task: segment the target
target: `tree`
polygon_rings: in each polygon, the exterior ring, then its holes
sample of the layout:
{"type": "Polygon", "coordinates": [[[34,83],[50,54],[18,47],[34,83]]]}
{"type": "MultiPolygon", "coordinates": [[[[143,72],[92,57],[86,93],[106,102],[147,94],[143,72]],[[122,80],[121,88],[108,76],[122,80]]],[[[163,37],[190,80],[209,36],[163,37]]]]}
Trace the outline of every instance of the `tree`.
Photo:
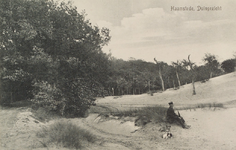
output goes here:
{"type": "Polygon", "coordinates": [[[172,66],[174,66],[176,75],[178,81],[179,89],[181,85],[181,83],[179,77],[179,73],[178,73],[180,69],[182,66],[182,62],[178,61],[176,62],[172,62],[172,66]]]}
{"type": "Polygon", "coordinates": [[[163,71],[164,80],[167,81],[168,84],[167,85],[169,86],[165,86],[169,88],[174,87],[172,88],[176,89],[175,80],[176,82],[176,69],[172,66],[168,66],[168,64],[165,68],[164,73],[163,71]]]}
{"type": "Polygon", "coordinates": [[[235,69],[234,69],[236,72],[236,51],[234,52],[235,62],[235,69]]]}
{"type": "Polygon", "coordinates": [[[94,103],[94,97],[100,93],[108,76],[108,56],[101,51],[102,47],[110,41],[109,30],[105,28],[100,29],[96,26],[92,26],[90,22],[85,19],[85,13],[79,14],[74,6],[69,3],[63,2],[59,5],[49,0],[1,0],[0,5],[0,18],[1,26],[0,30],[1,38],[1,53],[3,53],[2,59],[3,71],[1,75],[1,81],[4,82],[5,90],[5,99],[12,96],[12,93],[16,93],[16,89],[12,89],[12,85],[18,90],[25,89],[24,99],[30,99],[35,103],[54,111],[60,112],[62,115],[67,114],[73,114],[78,115],[82,113],[94,103]]]}
{"type": "Polygon", "coordinates": [[[164,67],[165,63],[163,62],[158,62],[154,57],[154,60],[158,66],[158,70],[160,79],[161,80],[162,90],[165,91],[164,81],[162,77],[162,71],[164,67]]]}
{"type": "Polygon", "coordinates": [[[209,54],[205,54],[205,58],[204,56],[203,60],[205,63],[205,64],[207,67],[209,71],[209,78],[212,78],[214,72],[217,71],[218,67],[219,67],[219,63],[218,60],[217,60],[215,55],[209,54]]]}
{"type": "Polygon", "coordinates": [[[188,55],[188,62],[187,60],[183,60],[183,64],[185,67],[189,67],[191,72],[192,83],[193,89],[193,95],[196,95],[195,86],[195,74],[194,69],[197,68],[193,65],[195,64],[191,62],[190,59],[190,55],[188,55]]]}
{"type": "Polygon", "coordinates": [[[236,59],[228,59],[226,60],[221,63],[221,67],[224,71],[228,73],[233,72],[235,67],[236,67],[236,62],[235,64],[236,59]]]}
{"type": "Polygon", "coordinates": [[[206,66],[205,65],[201,65],[201,66],[196,67],[196,81],[199,81],[204,82],[209,79],[208,70],[206,66]]]}
{"type": "Polygon", "coordinates": [[[114,89],[114,94],[111,95],[119,95],[119,90],[121,94],[139,94],[153,90],[157,90],[158,86],[157,87],[156,74],[158,73],[156,70],[156,66],[154,63],[146,62],[142,60],[138,60],[132,59],[128,61],[126,61],[119,59],[115,59],[115,58],[110,60],[110,73],[109,77],[107,81],[106,89],[114,89]],[[117,89],[120,88],[120,90],[117,89]]]}

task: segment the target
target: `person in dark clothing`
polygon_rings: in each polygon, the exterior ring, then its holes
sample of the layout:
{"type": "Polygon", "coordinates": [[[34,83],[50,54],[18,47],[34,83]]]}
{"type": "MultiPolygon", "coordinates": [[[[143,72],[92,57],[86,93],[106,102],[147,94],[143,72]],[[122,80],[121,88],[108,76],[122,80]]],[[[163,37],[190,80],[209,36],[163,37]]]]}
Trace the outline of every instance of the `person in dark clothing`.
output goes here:
{"type": "Polygon", "coordinates": [[[186,129],[190,128],[190,126],[188,125],[186,125],[185,121],[180,115],[178,111],[178,115],[175,113],[173,108],[174,106],[173,102],[170,102],[169,105],[170,106],[167,111],[167,122],[171,123],[178,122],[182,127],[186,129]]]}

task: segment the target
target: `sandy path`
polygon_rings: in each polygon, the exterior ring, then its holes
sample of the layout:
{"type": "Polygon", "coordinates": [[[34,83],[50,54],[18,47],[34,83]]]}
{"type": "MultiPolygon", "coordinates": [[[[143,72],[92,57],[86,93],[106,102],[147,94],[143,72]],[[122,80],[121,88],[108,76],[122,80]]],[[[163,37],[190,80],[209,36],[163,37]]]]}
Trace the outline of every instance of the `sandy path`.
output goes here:
{"type": "Polygon", "coordinates": [[[1,137],[0,141],[1,141],[0,149],[3,150],[16,150],[20,149],[24,150],[33,149],[37,147],[42,146],[36,137],[35,132],[36,131],[41,128],[44,124],[36,120],[32,117],[32,113],[26,108],[15,108],[5,109],[1,108],[0,111],[0,120],[1,118],[0,125],[0,131],[1,137]]]}

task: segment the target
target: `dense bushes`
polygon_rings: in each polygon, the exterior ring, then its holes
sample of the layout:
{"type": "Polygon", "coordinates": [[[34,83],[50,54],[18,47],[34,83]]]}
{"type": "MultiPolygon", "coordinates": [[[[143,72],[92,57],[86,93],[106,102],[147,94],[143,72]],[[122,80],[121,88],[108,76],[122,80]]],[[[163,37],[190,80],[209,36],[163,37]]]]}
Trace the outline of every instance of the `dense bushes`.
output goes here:
{"type": "Polygon", "coordinates": [[[69,3],[67,4],[63,2],[59,5],[49,0],[32,0],[28,1],[22,0],[2,0],[0,3],[0,27],[1,41],[0,47],[1,53],[1,88],[2,93],[1,98],[1,104],[6,103],[11,103],[20,100],[30,99],[37,106],[34,108],[43,107],[48,110],[56,112],[62,115],[81,115],[93,104],[95,96],[99,94],[100,90],[108,76],[107,69],[107,55],[101,51],[102,47],[107,44],[110,39],[109,30],[104,28],[100,30],[97,26],[92,26],[84,17],[84,13],[79,14],[76,9],[69,3]]]}

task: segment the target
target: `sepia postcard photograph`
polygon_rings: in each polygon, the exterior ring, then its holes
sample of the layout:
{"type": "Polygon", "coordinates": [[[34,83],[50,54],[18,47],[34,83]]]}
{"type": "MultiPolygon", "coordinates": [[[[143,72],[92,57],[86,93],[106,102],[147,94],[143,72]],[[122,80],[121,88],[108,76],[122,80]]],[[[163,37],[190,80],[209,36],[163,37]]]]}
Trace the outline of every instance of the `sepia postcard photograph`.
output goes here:
{"type": "Polygon", "coordinates": [[[236,11],[236,0],[96,0],[0,0],[0,146],[0,150],[200,150],[236,150],[236,145],[236,11]]]}

